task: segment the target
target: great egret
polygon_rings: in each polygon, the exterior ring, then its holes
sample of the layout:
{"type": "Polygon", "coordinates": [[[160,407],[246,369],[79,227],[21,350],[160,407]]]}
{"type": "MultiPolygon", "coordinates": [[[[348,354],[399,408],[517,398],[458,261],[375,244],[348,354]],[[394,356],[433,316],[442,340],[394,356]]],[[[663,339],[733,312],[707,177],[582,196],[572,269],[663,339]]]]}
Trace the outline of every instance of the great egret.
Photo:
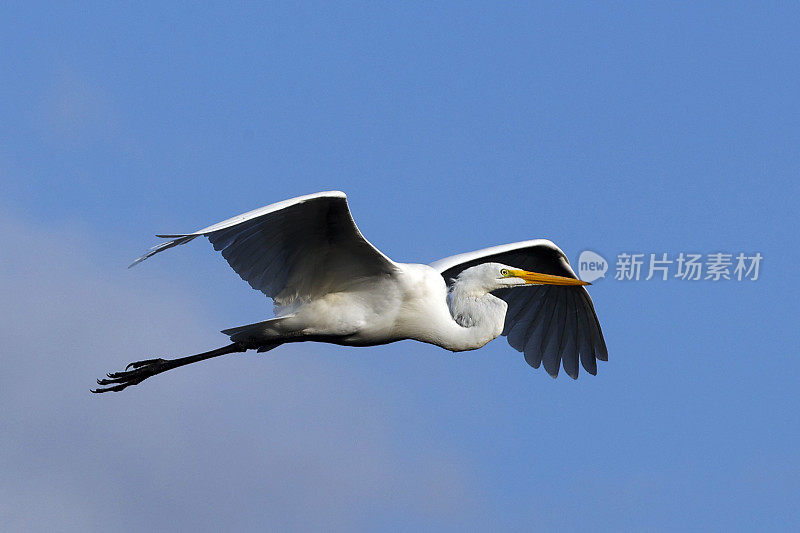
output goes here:
{"type": "Polygon", "coordinates": [[[591,299],[563,253],[552,241],[538,239],[503,245],[445,258],[428,265],[394,262],[367,241],[354,223],[344,192],[332,191],[307,195],[265,206],[189,234],[157,235],[170,240],[155,246],[133,263],[131,267],[160,252],[204,235],[244,280],[274,300],[275,317],[262,322],[223,330],[233,343],[213,351],[171,360],[153,359],[131,363],[125,371],[108,374],[93,392],[119,391],[169,369],[221,355],[253,349],[263,352],[289,342],[316,341],[351,346],[373,346],[411,338],[456,352],[477,349],[502,334],[534,369],[542,365],[555,378],[562,362],[565,372],[576,380],[580,361],[587,372],[597,374],[596,359],[607,360],[607,350],[591,299]]]}

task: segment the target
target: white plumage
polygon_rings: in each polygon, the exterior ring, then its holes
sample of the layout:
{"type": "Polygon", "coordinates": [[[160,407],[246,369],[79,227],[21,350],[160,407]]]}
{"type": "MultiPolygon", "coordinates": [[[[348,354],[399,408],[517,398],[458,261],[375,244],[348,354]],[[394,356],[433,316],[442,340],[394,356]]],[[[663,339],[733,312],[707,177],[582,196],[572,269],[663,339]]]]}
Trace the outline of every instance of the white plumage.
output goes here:
{"type": "Polygon", "coordinates": [[[233,343],[214,351],[173,360],[156,359],[132,363],[127,371],[110,374],[97,382],[107,387],[94,392],[118,391],[165,370],[219,355],[251,349],[266,351],[286,342],[319,341],[352,346],[371,346],[410,338],[455,351],[471,350],[481,347],[502,333],[535,369],[542,364],[551,376],[557,376],[561,363],[568,374],[577,379],[579,359],[586,371],[596,374],[596,359],[608,360],[605,344],[590,297],[570,267],[564,253],[550,241],[539,239],[503,245],[449,257],[427,265],[394,262],[367,241],[353,222],[344,192],[333,191],[307,195],[266,206],[188,234],[158,235],[169,240],[156,246],[134,262],[131,267],[160,252],[205,235],[244,281],[274,300],[276,318],[223,331],[233,343]]]}

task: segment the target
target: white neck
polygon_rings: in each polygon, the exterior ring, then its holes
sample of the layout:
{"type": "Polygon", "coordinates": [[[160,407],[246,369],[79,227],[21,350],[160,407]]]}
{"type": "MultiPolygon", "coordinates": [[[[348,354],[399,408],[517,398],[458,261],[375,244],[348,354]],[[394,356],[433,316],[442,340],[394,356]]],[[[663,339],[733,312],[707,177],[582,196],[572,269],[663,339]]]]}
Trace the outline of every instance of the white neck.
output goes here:
{"type": "Polygon", "coordinates": [[[449,307],[452,318],[450,324],[442,334],[440,346],[453,351],[461,351],[479,348],[500,335],[503,329],[507,307],[506,302],[484,291],[476,290],[468,284],[463,284],[456,282],[453,286],[448,296],[449,307]]]}

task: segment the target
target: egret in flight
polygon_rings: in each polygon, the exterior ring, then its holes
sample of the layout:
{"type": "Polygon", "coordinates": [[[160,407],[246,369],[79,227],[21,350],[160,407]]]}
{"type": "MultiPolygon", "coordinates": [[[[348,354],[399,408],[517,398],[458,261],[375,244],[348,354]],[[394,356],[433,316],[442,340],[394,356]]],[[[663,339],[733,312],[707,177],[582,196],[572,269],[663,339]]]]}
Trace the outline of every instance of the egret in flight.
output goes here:
{"type": "Polygon", "coordinates": [[[607,361],[607,350],[591,299],[560,248],[548,240],[538,239],[497,246],[441,259],[428,265],[394,262],[367,241],[354,223],[344,192],[332,191],[307,195],[265,206],[189,234],[157,235],[168,240],[153,247],[130,266],[166,250],[205,235],[241,278],[274,301],[275,318],[222,331],[232,343],[212,351],[176,359],[152,359],[131,363],[124,371],[108,374],[93,392],[119,391],[164,371],[217,356],[250,350],[267,351],[289,342],[314,341],[350,346],[374,346],[407,339],[433,344],[454,352],[478,349],[502,334],[513,348],[523,353],[527,363],[537,369],[541,365],[555,378],[561,365],[569,376],[577,380],[580,363],[589,374],[597,374],[596,359],[607,361]]]}

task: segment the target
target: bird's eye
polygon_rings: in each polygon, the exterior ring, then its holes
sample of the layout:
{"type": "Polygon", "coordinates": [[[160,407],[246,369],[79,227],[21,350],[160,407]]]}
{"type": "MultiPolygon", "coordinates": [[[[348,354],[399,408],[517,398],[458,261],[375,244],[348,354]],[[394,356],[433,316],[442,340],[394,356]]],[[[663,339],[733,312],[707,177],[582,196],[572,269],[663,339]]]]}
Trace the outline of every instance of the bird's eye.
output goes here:
{"type": "Polygon", "coordinates": [[[508,276],[509,273],[507,269],[501,269],[500,272],[501,276],[508,276]]]}

